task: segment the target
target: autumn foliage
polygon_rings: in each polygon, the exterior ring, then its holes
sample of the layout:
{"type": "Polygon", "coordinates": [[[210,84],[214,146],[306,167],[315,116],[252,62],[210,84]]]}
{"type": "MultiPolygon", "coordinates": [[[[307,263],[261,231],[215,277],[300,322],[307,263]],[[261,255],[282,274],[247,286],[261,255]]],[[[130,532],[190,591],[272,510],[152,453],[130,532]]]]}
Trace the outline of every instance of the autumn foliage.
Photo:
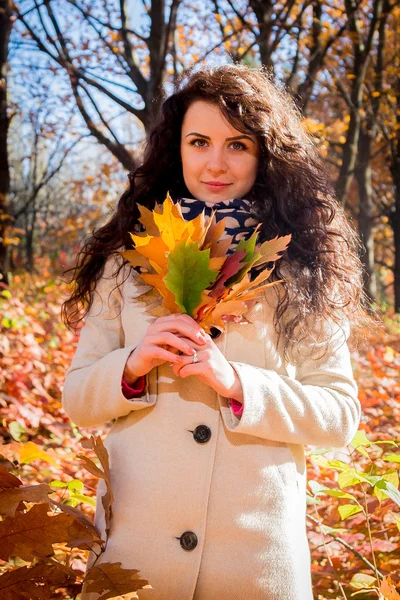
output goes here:
{"type": "Polygon", "coordinates": [[[217,223],[215,212],[206,220],[204,210],[195,218],[187,221],[183,216],[179,201],[175,205],[168,192],[166,199],[152,211],[139,204],[141,224],[145,226],[145,233],[131,235],[135,248],[120,253],[135,267],[145,267],[145,272],[140,271],[140,277],[152,287],[136,299],[154,303],[146,309],[148,313],[157,316],[179,312],[190,314],[208,334],[213,326],[224,331],[224,320],[234,320],[240,322],[250,303],[266,289],[279,283],[278,281],[266,283],[274,268],[274,264],[289,244],[291,235],[275,238],[256,245],[257,237],[261,224],[257,225],[248,240],[240,240],[230,257],[227,253],[234,236],[224,236],[227,218],[223,218],[217,223]],[[251,283],[249,273],[252,267],[262,267],[262,270],[251,283]]]}
{"type": "MultiPolygon", "coordinates": [[[[52,277],[43,263],[42,276],[14,276],[9,289],[0,291],[0,423],[2,442],[0,453],[0,598],[16,600],[31,598],[35,600],[78,598],[85,580],[85,591],[97,591],[101,599],[118,597],[129,592],[131,598],[140,597],[140,589],[152,583],[132,565],[102,563],[100,557],[107,540],[101,540],[93,522],[96,486],[99,477],[104,478],[106,493],[100,500],[105,508],[107,533],[112,525],[113,492],[110,483],[107,453],[102,442],[110,426],[80,431],[63,412],[60,399],[66,369],[70,363],[78,337],[66,329],[60,320],[60,307],[68,291],[59,279],[52,277]],[[85,574],[89,549],[95,552],[89,571],[85,574]]],[[[339,450],[308,448],[308,503],[307,518],[315,598],[326,599],[355,597],[362,599],[399,600],[400,562],[399,424],[400,420],[400,330],[398,323],[387,320],[387,331],[371,340],[367,350],[353,352],[352,357],[363,409],[363,417],[360,429],[350,446],[339,450]]]]}

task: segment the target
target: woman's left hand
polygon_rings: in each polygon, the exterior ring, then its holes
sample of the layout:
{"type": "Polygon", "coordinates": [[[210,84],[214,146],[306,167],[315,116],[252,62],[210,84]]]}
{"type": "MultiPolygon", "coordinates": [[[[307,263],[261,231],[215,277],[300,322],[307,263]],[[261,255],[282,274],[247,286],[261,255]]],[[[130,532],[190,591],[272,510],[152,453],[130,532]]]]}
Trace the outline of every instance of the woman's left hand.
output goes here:
{"type": "Polygon", "coordinates": [[[179,364],[175,363],[172,365],[172,369],[176,376],[183,378],[193,375],[211,387],[222,396],[234,398],[243,403],[243,390],[237,373],[214,343],[210,335],[206,334],[206,343],[198,344],[188,338],[184,337],[185,342],[196,350],[199,362],[193,363],[193,356],[180,355],[182,360],[179,364]]]}

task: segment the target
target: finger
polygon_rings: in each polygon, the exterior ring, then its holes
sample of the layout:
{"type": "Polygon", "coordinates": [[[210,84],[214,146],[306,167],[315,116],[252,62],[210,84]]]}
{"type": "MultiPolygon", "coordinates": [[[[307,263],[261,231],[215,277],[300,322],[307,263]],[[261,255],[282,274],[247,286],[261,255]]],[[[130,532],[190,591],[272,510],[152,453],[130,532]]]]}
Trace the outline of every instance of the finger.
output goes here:
{"type": "Polygon", "coordinates": [[[194,354],[193,350],[199,351],[200,350],[204,350],[205,348],[204,344],[202,344],[195,342],[190,338],[188,338],[184,336],[180,337],[186,344],[192,348],[192,352],[190,354],[186,354],[186,356],[190,356],[191,359],[193,354],[194,354]]]}
{"type": "Polygon", "coordinates": [[[184,337],[180,337],[168,331],[162,331],[148,334],[148,338],[151,343],[157,345],[168,345],[188,355],[192,355],[194,351],[193,347],[186,341],[184,337]]]}
{"type": "Polygon", "coordinates": [[[200,356],[198,353],[198,362],[193,363],[193,356],[182,355],[181,357],[181,361],[178,365],[178,370],[179,370],[184,367],[191,365],[196,365],[202,364],[203,366],[201,368],[202,372],[204,372],[204,366],[208,359],[208,353],[203,351],[200,356]]]}
{"type": "Polygon", "coordinates": [[[158,322],[170,321],[175,319],[179,319],[193,325],[198,325],[196,321],[189,315],[185,313],[171,313],[173,314],[158,317],[156,320],[158,322]]]}
{"type": "Polygon", "coordinates": [[[175,354],[164,349],[156,345],[150,345],[143,349],[143,354],[145,359],[158,359],[171,362],[175,364],[180,364],[182,361],[182,356],[175,354]]]}
{"type": "Polygon", "coordinates": [[[178,375],[180,378],[184,378],[188,377],[192,375],[203,375],[204,373],[204,364],[206,363],[202,363],[198,362],[200,363],[191,363],[184,365],[181,368],[179,365],[178,375]]]}
{"type": "Polygon", "coordinates": [[[184,366],[188,366],[184,364],[174,363],[170,363],[170,365],[172,368],[172,370],[176,377],[180,377],[181,375],[181,370],[184,366]]]}
{"type": "Polygon", "coordinates": [[[207,341],[206,334],[198,325],[194,326],[182,320],[175,320],[165,321],[160,323],[158,318],[157,322],[150,325],[149,330],[150,333],[157,333],[166,331],[180,334],[190,339],[194,342],[198,343],[203,344],[207,341]]]}

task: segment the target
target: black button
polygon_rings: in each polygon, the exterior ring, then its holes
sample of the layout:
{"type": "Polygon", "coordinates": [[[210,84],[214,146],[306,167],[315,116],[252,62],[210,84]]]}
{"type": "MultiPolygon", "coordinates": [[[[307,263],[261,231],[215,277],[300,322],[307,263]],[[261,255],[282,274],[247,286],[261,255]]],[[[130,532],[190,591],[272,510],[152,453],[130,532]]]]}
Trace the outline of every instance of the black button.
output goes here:
{"type": "Polygon", "coordinates": [[[195,533],[191,531],[187,531],[182,534],[180,538],[179,537],[181,547],[185,550],[190,551],[194,549],[197,545],[198,541],[197,537],[195,533]]]}
{"type": "Polygon", "coordinates": [[[204,443],[208,442],[211,436],[211,431],[209,427],[208,426],[201,424],[203,425],[198,425],[193,432],[193,436],[195,440],[199,443],[204,443]]]}
{"type": "Polygon", "coordinates": [[[214,327],[211,327],[210,330],[210,335],[212,339],[214,339],[220,336],[222,332],[218,328],[214,327]]]}

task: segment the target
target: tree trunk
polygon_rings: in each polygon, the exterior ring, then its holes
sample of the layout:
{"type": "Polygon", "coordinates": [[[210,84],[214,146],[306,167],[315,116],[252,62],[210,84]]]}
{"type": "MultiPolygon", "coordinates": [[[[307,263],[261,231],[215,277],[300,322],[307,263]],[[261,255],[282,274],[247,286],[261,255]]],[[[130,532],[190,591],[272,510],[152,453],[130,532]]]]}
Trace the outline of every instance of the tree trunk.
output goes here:
{"type": "Polygon", "coordinates": [[[7,142],[8,137],[9,117],[7,111],[7,81],[8,59],[8,48],[9,40],[12,24],[11,18],[12,14],[12,4],[10,0],[0,0],[0,280],[4,283],[8,284],[9,257],[8,246],[6,242],[7,232],[12,219],[9,213],[10,209],[9,203],[10,181],[7,142]]]}
{"type": "Polygon", "coordinates": [[[391,144],[391,159],[390,170],[392,175],[395,192],[395,200],[393,209],[390,215],[390,223],[393,231],[394,243],[394,263],[393,267],[394,281],[394,308],[395,312],[400,313],[400,76],[398,76],[394,88],[396,95],[396,123],[397,121],[396,135],[391,144]]]}
{"type": "Polygon", "coordinates": [[[352,73],[353,77],[349,95],[340,79],[337,80],[337,85],[349,107],[350,121],[345,143],[343,147],[342,162],[336,185],[336,192],[340,201],[345,205],[355,171],[361,125],[361,110],[363,106],[363,92],[375,33],[379,27],[381,21],[383,0],[373,0],[372,16],[364,34],[360,25],[360,5],[352,0],[345,0],[345,9],[347,14],[349,31],[352,37],[354,57],[352,73]]]}
{"type": "Polygon", "coordinates": [[[259,47],[261,64],[267,66],[273,71],[273,63],[272,59],[273,47],[273,43],[272,36],[274,23],[273,19],[274,13],[274,5],[271,0],[267,0],[260,2],[257,0],[250,0],[250,6],[255,13],[259,30],[259,34],[257,37],[257,43],[259,47]]]}
{"type": "Polygon", "coordinates": [[[364,290],[371,301],[375,301],[377,293],[377,286],[375,270],[374,241],[372,228],[373,222],[372,176],[371,161],[371,149],[376,130],[373,126],[369,129],[367,122],[366,128],[370,133],[362,130],[360,131],[358,147],[358,162],[356,168],[355,175],[358,183],[359,193],[359,207],[358,222],[359,234],[363,243],[364,247],[361,258],[365,269],[364,276],[364,290]]]}
{"type": "MultiPolygon", "coordinates": [[[[33,273],[33,236],[34,230],[32,225],[28,225],[26,230],[25,245],[26,267],[28,273],[33,273]]],[[[28,223],[28,218],[27,221],[28,223]]]]}
{"type": "MultiPolygon", "coordinates": [[[[400,313],[400,176],[399,174],[396,187],[395,206],[395,210],[392,216],[391,222],[394,234],[394,308],[395,312],[400,313]]],[[[400,159],[397,166],[398,172],[400,171],[400,159]]]]}
{"type": "Polygon", "coordinates": [[[358,145],[361,122],[361,118],[359,110],[359,105],[355,110],[350,111],[350,119],[348,133],[343,147],[342,162],[338,178],[336,184],[336,193],[343,206],[346,204],[355,169],[357,157],[358,145]]]}

